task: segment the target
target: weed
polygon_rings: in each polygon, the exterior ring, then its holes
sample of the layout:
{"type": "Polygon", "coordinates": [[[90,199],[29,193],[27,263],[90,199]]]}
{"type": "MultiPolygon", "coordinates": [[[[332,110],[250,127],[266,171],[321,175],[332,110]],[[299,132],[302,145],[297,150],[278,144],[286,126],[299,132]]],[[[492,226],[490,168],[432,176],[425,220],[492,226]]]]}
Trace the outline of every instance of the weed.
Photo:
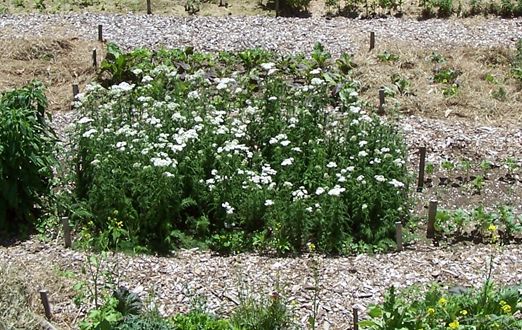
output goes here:
{"type": "Polygon", "coordinates": [[[399,60],[400,58],[401,57],[397,54],[394,54],[389,52],[385,50],[385,51],[377,55],[377,58],[382,62],[395,62],[399,60]]]}

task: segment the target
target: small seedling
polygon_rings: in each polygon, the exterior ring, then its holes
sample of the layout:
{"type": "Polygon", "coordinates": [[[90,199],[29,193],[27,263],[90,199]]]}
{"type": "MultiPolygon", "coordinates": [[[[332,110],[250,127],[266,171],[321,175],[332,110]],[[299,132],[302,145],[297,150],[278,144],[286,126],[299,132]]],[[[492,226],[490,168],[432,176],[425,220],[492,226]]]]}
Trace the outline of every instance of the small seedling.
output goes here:
{"type": "Polygon", "coordinates": [[[377,55],[377,58],[382,62],[394,62],[399,60],[399,55],[391,53],[385,50],[384,52],[377,55]]]}
{"type": "Polygon", "coordinates": [[[449,171],[453,169],[454,169],[455,166],[453,162],[448,160],[445,160],[441,163],[441,167],[445,170],[449,171]]]}

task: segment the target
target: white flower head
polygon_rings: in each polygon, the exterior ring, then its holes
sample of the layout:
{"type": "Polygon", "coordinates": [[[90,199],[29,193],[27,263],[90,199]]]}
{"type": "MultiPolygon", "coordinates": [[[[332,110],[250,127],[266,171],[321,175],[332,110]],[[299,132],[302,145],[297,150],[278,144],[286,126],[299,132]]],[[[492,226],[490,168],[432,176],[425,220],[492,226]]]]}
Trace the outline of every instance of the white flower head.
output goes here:
{"type": "Polygon", "coordinates": [[[317,86],[324,84],[324,80],[320,79],[321,78],[314,77],[313,79],[312,77],[311,83],[312,85],[317,86]]]}
{"type": "Polygon", "coordinates": [[[82,137],[87,138],[89,138],[96,133],[97,133],[97,130],[95,129],[91,129],[87,131],[82,134],[82,137]]]}
{"type": "Polygon", "coordinates": [[[328,168],[336,168],[337,166],[338,165],[334,162],[333,161],[329,162],[326,166],[328,168]]]}
{"type": "Polygon", "coordinates": [[[80,124],[85,124],[93,121],[93,119],[88,117],[83,117],[77,122],[80,124]]]}
{"type": "Polygon", "coordinates": [[[199,99],[200,95],[198,91],[196,90],[189,92],[187,95],[188,98],[191,99],[199,99]]]}
{"type": "Polygon", "coordinates": [[[263,63],[259,65],[264,69],[264,70],[269,71],[274,69],[275,67],[275,63],[274,63],[268,62],[270,63],[263,63]]]}
{"type": "Polygon", "coordinates": [[[315,192],[315,194],[319,196],[320,195],[324,193],[325,191],[325,189],[321,187],[318,187],[315,192]]]}
{"type": "Polygon", "coordinates": [[[294,158],[292,157],[286,159],[281,162],[281,166],[288,166],[293,164],[294,160],[294,158]]]}
{"type": "Polygon", "coordinates": [[[375,175],[374,178],[379,182],[385,182],[386,180],[386,178],[382,175],[375,175]]]}
{"type": "Polygon", "coordinates": [[[333,196],[340,196],[340,194],[344,192],[346,189],[337,185],[335,187],[328,191],[328,195],[333,196]]]}
{"type": "Polygon", "coordinates": [[[406,185],[405,184],[395,179],[393,179],[388,182],[396,188],[402,188],[406,185]]]}
{"type": "Polygon", "coordinates": [[[232,207],[229,203],[230,202],[225,202],[220,205],[225,209],[227,214],[233,214],[235,209],[235,208],[232,207]]]}
{"type": "Polygon", "coordinates": [[[265,199],[264,205],[267,206],[272,206],[274,203],[272,200],[268,199],[266,201],[265,199]]]}

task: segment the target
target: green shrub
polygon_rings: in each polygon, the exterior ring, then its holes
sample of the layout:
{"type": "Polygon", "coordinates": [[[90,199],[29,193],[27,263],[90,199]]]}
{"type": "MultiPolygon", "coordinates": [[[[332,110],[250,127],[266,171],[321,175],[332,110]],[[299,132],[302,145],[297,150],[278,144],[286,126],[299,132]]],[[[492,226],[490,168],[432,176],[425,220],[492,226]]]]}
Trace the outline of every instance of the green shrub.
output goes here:
{"type": "MultiPolygon", "coordinates": [[[[177,50],[157,52],[153,64],[141,49],[137,56],[143,59],[129,71],[118,75],[127,79],[107,88],[97,85],[91,86],[78,104],[80,118],[74,135],[77,196],[85,202],[93,216],[93,232],[117,232],[138,244],[165,251],[181,244],[180,234],[211,242],[219,251],[232,251],[258,248],[281,252],[301,251],[310,240],[323,252],[341,252],[351,242],[363,241],[373,245],[394,238],[395,221],[406,217],[408,175],[404,165],[405,153],[404,140],[394,127],[364,110],[357,93],[360,84],[343,73],[348,67],[331,61],[328,53],[318,45],[311,58],[298,56],[278,62],[274,53],[260,54],[267,62],[245,67],[245,52],[208,55],[177,50]]],[[[132,62],[133,53],[124,56],[132,62]]]]}
{"type": "Polygon", "coordinates": [[[43,87],[40,83],[34,82],[24,87],[13,91],[0,93],[0,232],[12,233],[31,228],[41,213],[50,196],[51,180],[53,176],[53,166],[57,163],[53,153],[56,140],[54,132],[48,125],[44,113],[47,103],[44,93],[43,87]]]}

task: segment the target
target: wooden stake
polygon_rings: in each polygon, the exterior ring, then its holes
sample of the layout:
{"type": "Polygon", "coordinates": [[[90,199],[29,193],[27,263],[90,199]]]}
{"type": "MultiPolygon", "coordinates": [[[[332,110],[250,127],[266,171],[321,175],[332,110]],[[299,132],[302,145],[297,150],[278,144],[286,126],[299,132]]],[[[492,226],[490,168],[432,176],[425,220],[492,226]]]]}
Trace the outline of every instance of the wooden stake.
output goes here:
{"type": "Polygon", "coordinates": [[[147,0],[147,14],[150,15],[152,14],[151,4],[151,0],[147,0]]]}
{"type": "Polygon", "coordinates": [[[426,237],[429,238],[434,238],[435,234],[435,223],[438,203],[437,200],[430,200],[429,204],[428,215],[428,220],[426,237]]]}
{"type": "Polygon", "coordinates": [[[97,51],[95,47],[92,51],[92,55],[93,67],[96,69],[98,65],[97,60],[97,51]]]}
{"type": "Polygon", "coordinates": [[[384,114],[384,110],[385,96],[385,92],[384,87],[380,87],[382,88],[379,88],[379,103],[378,114],[380,115],[384,114]]]}
{"type": "Polygon", "coordinates": [[[419,147],[419,170],[418,177],[417,192],[422,192],[424,181],[425,165],[426,151],[426,147],[419,147]]]}
{"type": "Polygon", "coordinates": [[[77,84],[73,84],[72,86],[73,100],[79,93],[79,86],[77,84]]]}
{"type": "Polygon", "coordinates": [[[357,308],[353,308],[353,328],[354,330],[358,330],[359,329],[358,326],[358,310],[357,308]]]}
{"type": "Polygon", "coordinates": [[[52,316],[51,314],[50,303],[49,305],[47,290],[40,290],[40,296],[44,309],[45,315],[48,320],[51,320],[52,316]]]}
{"type": "Polygon", "coordinates": [[[275,5],[276,17],[279,17],[280,15],[280,2],[279,0],[275,0],[275,5]]]}
{"type": "Polygon", "coordinates": [[[103,42],[103,27],[102,25],[98,25],[98,40],[99,42],[103,42]]]}
{"type": "Polygon", "coordinates": [[[369,50],[372,51],[375,47],[375,32],[371,31],[370,34],[370,46],[369,50]]]}
{"type": "Polygon", "coordinates": [[[64,235],[64,244],[66,248],[70,248],[72,246],[71,231],[68,217],[62,217],[62,223],[64,235]]]}
{"type": "Polygon", "coordinates": [[[398,221],[400,222],[395,222],[396,228],[396,237],[397,251],[402,251],[403,249],[403,241],[402,228],[403,230],[402,222],[398,221]]]}

